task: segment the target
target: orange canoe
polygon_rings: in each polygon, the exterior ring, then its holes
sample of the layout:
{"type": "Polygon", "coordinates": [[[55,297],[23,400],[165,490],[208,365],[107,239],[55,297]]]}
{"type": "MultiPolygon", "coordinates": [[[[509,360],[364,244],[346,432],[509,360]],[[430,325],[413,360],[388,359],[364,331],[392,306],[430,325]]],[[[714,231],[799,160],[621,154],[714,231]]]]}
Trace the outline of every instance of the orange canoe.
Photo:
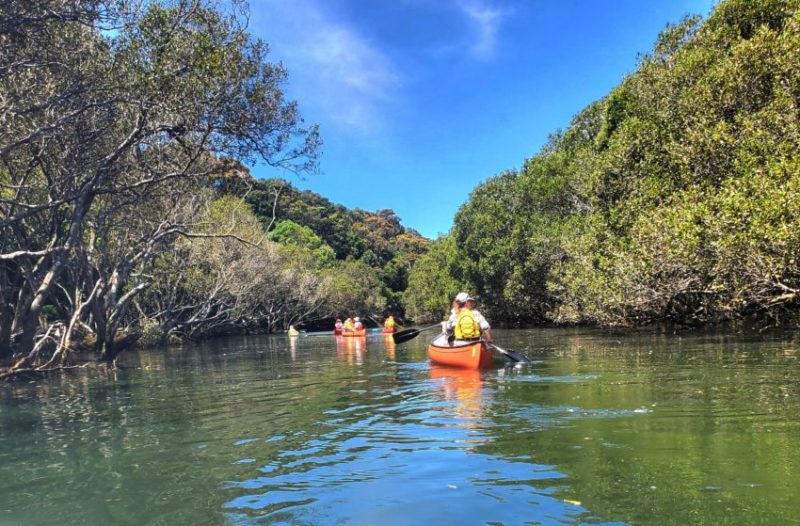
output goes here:
{"type": "Polygon", "coordinates": [[[431,342],[428,348],[428,356],[432,363],[457,367],[472,369],[484,368],[492,366],[494,358],[492,352],[485,344],[484,340],[480,340],[473,343],[452,346],[444,345],[446,346],[435,345],[431,342]]]}
{"type": "Polygon", "coordinates": [[[395,327],[389,328],[384,327],[382,330],[383,333],[387,334],[391,334],[397,331],[395,327]]]}
{"type": "Polygon", "coordinates": [[[360,330],[354,330],[350,331],[346,330],[343,330],[341,335],[347,337],[358,337],[365,336],[366,334],[366,329],[364,328],[360,330]]]}

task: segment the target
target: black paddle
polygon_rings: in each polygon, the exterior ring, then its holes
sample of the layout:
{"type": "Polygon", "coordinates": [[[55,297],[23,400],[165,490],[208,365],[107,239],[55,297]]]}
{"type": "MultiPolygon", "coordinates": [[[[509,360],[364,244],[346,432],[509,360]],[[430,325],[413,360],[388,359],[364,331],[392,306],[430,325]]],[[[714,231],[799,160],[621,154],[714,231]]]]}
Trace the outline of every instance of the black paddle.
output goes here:
{"type": "Polygon", "coordinates": [[[437,324],[425,328],[419,329],[408,329],[393,333],[392,335],[394,343],[397,344],[405,342],[410,340],[414,338],[419,334],[424,331],[430,330],[434,328],[441,328],[441,324],[437,324]]]}
{"type": "Polygon", "coordinates": [[[487,346],[492,349],[502,354],[510,360],[519,363],[527,363],[531,360],[521,352],[514,351],[510,351],[502,348],[492,343],[486,342],[487,346]]]}

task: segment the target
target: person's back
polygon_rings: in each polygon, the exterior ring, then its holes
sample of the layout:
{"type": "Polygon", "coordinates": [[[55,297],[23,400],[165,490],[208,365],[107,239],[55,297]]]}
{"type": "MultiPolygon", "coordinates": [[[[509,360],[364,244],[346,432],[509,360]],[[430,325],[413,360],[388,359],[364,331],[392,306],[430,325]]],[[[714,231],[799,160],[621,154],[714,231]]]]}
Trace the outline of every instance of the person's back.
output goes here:
{"type": "Polygon", "coordinates": [[[340,319],[337,319],[335,323],[335,330],[340,331],[343,329],[344,325],[340,319]]]}
{"type": "Polygon", "coordinates": [[[343,328],[345,330],[352,331],[354,327],[353,322],[349,317],[344,323],[343,328]]]}
{"type": "Polygon", "coordinates": [[[472,313],[472,315],[476,321],[481,332],[482,338],[491,343],[492,341],[492,336],[491,327],[489,323],[486,319],[478,310],[474,309],[475,300],[471,297],[469,297],[465,305],[472,313]]]}
{"type": "Polygon", "coordinates": [[[471,309],[470,309],[465,306],[460,309],[457,315],[454,330],[456,340],[468,341],[481,339],[481,332],[479,323],[471,309]]]}
{"type": "Polygon", "coordinates": [[[463,342],[472,341],[483,338],[488,342],[492,342],[491,328],[487,321],[479,312],[472,309],[475,300],[465,292],[461,292],[455,298],[452,304],[452,309],[449,319],[443,323],[443,331],[448,340],[452,344],[458,344],[458,342],[463,342]]]}
{"type": "Polygon", "coordinates": [[[392,316],[390,316],[385,320],[384,325],[384,327],[388,329],[394,328],[395,326],[395,321],[392,316]]]}
{"type": "Polygon", "coordinates": [[[359,318],[355,318],[354,329],[355,331],[359,331],[363,329],[364,328],[359,318]]]}

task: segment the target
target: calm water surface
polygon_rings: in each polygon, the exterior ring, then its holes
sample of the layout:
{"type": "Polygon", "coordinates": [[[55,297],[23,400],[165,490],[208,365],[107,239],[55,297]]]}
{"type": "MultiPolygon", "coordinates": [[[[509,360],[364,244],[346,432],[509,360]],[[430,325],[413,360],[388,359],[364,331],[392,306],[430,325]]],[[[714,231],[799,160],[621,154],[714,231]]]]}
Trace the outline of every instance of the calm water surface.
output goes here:
{"type": "Polygon", "coordinates": [[[256,337],[218,340],[196,347],[128,354],[126,368],[113,373],[84,372],[55,376],[49,380],[0,385],[0,525],[13,524],[280,524],[305,525],[504,524],[800,524],[800,364],[794,335],[751,336],[710,334],[689,336],[619,335],[583,330],[496,331],[499,344],[527,353],[535,362],[522,368],[462,371],[433,367],[426,360],[424,336],[398,347],[381,335],[337,342],[332,336],[256,337]]]}

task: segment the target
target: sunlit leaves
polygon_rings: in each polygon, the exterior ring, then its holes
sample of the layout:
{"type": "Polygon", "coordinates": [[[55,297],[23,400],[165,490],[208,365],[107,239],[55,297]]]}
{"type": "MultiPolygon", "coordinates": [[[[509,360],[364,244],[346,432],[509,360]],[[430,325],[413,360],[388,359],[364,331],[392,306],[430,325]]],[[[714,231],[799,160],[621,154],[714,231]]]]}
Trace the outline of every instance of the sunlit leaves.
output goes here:
{"type": "Polygon", "coordinates": [[[494,315],[506,320],[537,321],[537,307],[549,320],[627,325],[662,320],[701,323],[752,316],[775,321],[795,317],[800,296],[798,182],[800,167],[800,4],[797,0],[721,1],[705,24],[692,17],[664,30],[651,54],[642,56],[639,68],[605,98],[581,111],[569,129],[552,137],[540,154],[526,161],[521,173],[503,173],[478,187],[458,213],[453,233],[459,265],[454,275],[463,277],[494,315]]]}

